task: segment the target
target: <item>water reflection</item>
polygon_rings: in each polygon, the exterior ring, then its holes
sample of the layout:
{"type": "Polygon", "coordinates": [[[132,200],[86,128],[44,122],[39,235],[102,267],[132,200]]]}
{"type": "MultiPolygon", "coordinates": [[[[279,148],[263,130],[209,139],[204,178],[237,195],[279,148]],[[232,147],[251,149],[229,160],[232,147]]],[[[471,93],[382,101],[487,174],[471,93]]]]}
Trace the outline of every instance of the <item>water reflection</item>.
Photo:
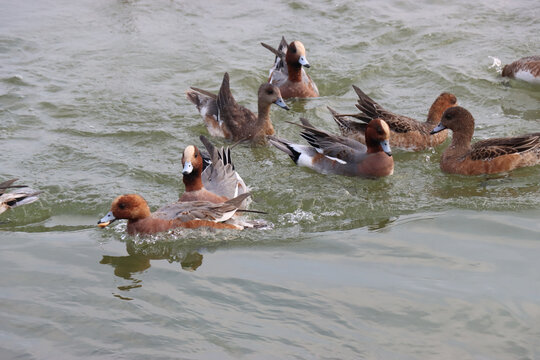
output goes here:
{"type": "Polygon", "coordinates": [[[171,263],[176,262],[180,263],[181,268],[186,271],[194,271],[202,265],[203,255],[196,250],[186,247],[184,242],[167,241],[151,243],[138,243],[133,240],[126,241],[126,248],[128,255],[124,256],[117,256],[103,255],[100,264],[113,266],[115,275],[131,282],[131,285],[118,286],[118,290],[127,291],[136,288],[142,287],[142,280],[134,277],[134,274],[141,273],[151,267],[151,260],[166,260],[171,263]]]}

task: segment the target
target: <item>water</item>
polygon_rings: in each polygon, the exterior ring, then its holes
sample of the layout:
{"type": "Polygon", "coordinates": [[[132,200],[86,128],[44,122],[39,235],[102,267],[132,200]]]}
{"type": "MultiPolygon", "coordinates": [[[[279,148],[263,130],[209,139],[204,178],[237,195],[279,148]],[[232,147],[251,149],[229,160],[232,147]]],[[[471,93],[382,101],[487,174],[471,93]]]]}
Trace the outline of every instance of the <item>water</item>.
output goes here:
{"type": "Polygon", "coordinates": [[[232,92],[239,102],[255,110],[255,93],[272,62],[272,55],[258,43],[277,44],[282,36],[303,41],[322,98],[289,101],[290,112],[275,108],[271,113],[278,135],[301,141],[296,127],[286,122],[305,116],[322,129],[337,131],[325,107],[352,112],[356,97],[350,85],[356,84],[388,109],[422,119],[434,98],[448,90],[476,117],[475,139],[539,131],[540,107],[538,87],[500,80],[489,56],[499,57],[504,63],[539,52],[540,7],[536,1],[449,2],[383,1],[259,2],[89,1],[0,1],[0,179],[17,178],[44,192],[39,202],[2,214],[0,226],[0,354],[2,359],[170,359],[239,359],[310,358],[333,359],[540,359],[540,196],[540,166],[500,175],[469,177],[442,174],[437,166],[443,147],[418,153],[395,150],[395,175],[376,181],[321,175],[295,167],[286,155],[270,147],[237,146],[233,153],[237,168],[254,192],[253,208],[265,211],[274,228],[260,231],[190,231],[144,239],[126,237],[123,223],[102,231],[95,226],[116,195],[129,192],[141,193],[153,208],[175,200],[182,191],[180,160],[183,147],[198,143],[198,134],[207,134],[198,113],[183,93],[190,85],[217,91],[224,72],[230,72],[232,92]]]}

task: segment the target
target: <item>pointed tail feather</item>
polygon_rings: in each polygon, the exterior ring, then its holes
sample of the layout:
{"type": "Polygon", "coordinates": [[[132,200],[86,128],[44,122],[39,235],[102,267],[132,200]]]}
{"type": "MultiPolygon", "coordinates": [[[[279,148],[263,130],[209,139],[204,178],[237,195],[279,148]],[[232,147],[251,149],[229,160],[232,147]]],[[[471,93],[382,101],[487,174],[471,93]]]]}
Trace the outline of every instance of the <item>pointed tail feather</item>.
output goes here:
{"type": "Polygon", "coordinates": [[[380,112],[385,110],[381,106],[372,99],[359,88],[354,85],[352,85],[358,97],[358,103],[356,106],[359,110],[367,115],[370,119],[380,117],[380,112]]]}
{"type": "Polygon", "coordinates": [[[280,150],[284,152],[296,163],[298,162],[298,158],[300,157],[301,153],[296,150],[292,147],[292,144],[285,140],[274,136],[269,135],[267,138],[271,144],[280,150]]]}

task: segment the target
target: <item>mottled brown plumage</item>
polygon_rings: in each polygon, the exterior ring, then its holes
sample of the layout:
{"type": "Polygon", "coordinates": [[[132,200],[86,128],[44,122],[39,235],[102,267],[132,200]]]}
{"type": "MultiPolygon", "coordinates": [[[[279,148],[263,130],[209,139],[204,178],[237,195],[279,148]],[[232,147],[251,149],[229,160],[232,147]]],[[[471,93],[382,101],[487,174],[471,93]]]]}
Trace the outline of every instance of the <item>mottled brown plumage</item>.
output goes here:
{"type": "Polygon", "coordinates": [[[453,94],[447,93],[443,93],[439,95],[430,108],[426,122],[421,122],[409,117],[396,114],[385,109],[369,97],[360,89],[353,85],[353,87],[359,98],[356,107],[362,112],[358,114],[339,114],[334,110],[329,108],[343,135],[354,138],[359,141],[364,142],[364,138],[365,124],[375,118],[381,118],[387,123],[391,130],[390,142],[391,146],[416,151],[439,145],[447,138],[447,132],[442,132],[434,136],[430,136],[430,132],[437,124],[440,120],[442,113],[448,108],[457,104],[457,99],[453,94]],[[362,121],[360,123],[353,120],[347,117],[352,117],[362,121]]]}
{"type": "Polygon", "coordinates": [[[265,135],[270,135],[274,133],[274,129],[270,118],[270,108],[273,103],[287,110],[289,110],[282,98],[279,90],[276,86],[266,83],[260,86],[258,92],[258,116],[248,109],[238,104],[232,95],[229,84],[229,75],[225,72],[219,92],[217,95],[211,93],[207,91],[192,87],[191,90],[186,91],[187,98],[196,105],[204,120],[209,131],[212,136],[224,137],[233,141],[250,140],[254,142],[265,142],[265,135]]]}
{"type": "Polygon", "coordinates": [[[448,127],[453,132],[451,145],[445,150],[441,158],[440,167],[444,172],[468,175],[488,174],[509,171],[517,168],[536,165],[540,163],[540,133],[534,133],[513,137],[495,138],[479,141],[471,145],[471,141],[474,131],[474,119],[470,112],[458,106],[446,110],[439,125],[431,132],[435,133],[448,127]]]}
{"type": "Polygon", "coordinates": [[[540,83],[540,55],[535,55],[522,58],[504,66],[502,70],[502,76],[504,77],[515,78],[526,81],[534,83],[540,83]]]}

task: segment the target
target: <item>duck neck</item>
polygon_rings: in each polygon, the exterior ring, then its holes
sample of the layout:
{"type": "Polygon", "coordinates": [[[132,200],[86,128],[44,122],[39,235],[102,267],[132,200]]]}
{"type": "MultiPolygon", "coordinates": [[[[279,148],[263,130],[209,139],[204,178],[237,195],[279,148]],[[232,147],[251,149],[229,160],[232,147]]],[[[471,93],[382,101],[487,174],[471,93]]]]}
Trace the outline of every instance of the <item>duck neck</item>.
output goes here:
{"type": "Polygon", "coordinates": [[[264,102],[259,101],[258,106],[258,128],[263,127],[264,131],[264,133],[270,135],[274,133],[274,129],[270,119],[270,112],[271,104],[264,102]]]}
{"type": "Polygon", "coordinates": [[[287,62],[288,74],[288,80],[292,82],[301,82],[302,80],[302,65],[297,62],[291,63],[287,62]]]}
{"type": "Polygon", "coordinates": [[[373,153],[382,152],[383,150],[379,142],[378,141],[368,137],[366,137],[365,140],[367,148],[367,153],[373,153]]]}
{"type": "Polygon", "coordinates": [[[434,125],[437,125],[441,120],[442,115],[445,110],[445,109],[440,106],[435,102],[430,108],[428,114],[427,118],[426,123],[434,125]]]}
{"type": "Polygon", "coordinates": [[[458,132],[453,132],[452,137],[452,141],[448,151],[454,154],[454,155],[458,155],[468,151],[470,147],[473,131],[460,131],[458,132]]]}
{"type": "Polygon", "coordinates": [[[198,170],[194,169],[190,174],[184,175],[183,176],[183,182],[185,186],[185,191],[195,191],[200,190],[204,187],[203,186],[200,169],[198,170]]]}

